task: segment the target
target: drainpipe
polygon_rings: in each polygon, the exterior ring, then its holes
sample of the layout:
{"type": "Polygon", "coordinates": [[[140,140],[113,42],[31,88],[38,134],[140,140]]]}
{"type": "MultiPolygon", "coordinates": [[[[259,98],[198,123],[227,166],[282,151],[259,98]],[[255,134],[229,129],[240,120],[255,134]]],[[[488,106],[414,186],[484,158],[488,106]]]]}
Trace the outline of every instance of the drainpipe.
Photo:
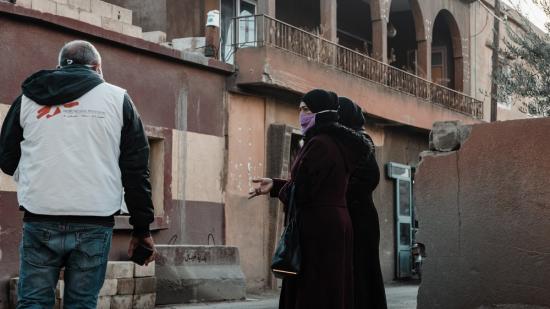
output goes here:
{"type": "Polygon", "coordinates": [[[500,4],[500,0],[495,0],[494,13],[494,21],[493,38],[492,47],[493,51],[492,56],[492,67],[491,90],[491,110],[490,121],[493,122],[497,121],[497,111],[498,107],[497,102],[498,91],[498,87],[494,77],[496,73],[500,70],[499,56],[500,40],[500,23],[501,13],[500,4]]]}

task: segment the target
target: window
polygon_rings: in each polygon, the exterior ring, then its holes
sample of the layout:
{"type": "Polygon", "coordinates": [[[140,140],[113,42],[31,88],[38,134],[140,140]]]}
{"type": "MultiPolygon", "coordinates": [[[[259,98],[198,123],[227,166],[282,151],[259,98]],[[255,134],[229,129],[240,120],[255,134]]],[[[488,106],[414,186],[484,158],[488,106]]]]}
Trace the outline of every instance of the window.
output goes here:
{"type": "Polygon", "coordinates": [[[448,87],[450,81],[447,76],[447,55],[445,47],[433,47],[432,52],[432,81],[443,86],[448,87]]]}
{"type": "Polygon", "coordinates": [[[239,17],[241,17],[239,20],[239,48],[246,47],[252,47],[256,45],[256,29],[255,24],[256,4],[253,2],[241,0],[239,7],[239,17]]]}

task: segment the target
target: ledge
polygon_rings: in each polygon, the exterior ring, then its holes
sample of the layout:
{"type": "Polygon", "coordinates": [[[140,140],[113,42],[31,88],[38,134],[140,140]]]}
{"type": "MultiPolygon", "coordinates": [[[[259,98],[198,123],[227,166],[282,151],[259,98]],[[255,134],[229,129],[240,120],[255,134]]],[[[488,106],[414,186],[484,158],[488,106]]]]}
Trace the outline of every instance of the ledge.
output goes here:
{"type": "Polygon", "coordinates": [[[14,18],[23,19],[35,23],[42,23],[61,28],[67,31],[75,32],[92,36],[131,48],[176,60],[182,63],[201,67],[205,69],[225,74],[232,74],[234,71],[234,66],[212,58],[205,57],[199,54],[182,51],[170,48],[138,38],[129,36],[116,32],[104,29],[100,27],[77,20],[61,16],[45,13],[16,5],[8,2],[4,2],[0,0],[0,15],[6,15],[14,18]]]}

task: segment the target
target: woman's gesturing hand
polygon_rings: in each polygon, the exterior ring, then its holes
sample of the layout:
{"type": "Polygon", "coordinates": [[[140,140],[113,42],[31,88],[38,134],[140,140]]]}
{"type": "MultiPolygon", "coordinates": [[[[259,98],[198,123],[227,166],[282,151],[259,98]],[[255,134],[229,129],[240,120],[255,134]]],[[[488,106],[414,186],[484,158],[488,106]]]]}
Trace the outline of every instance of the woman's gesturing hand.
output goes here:
{"type": "Polygon", "coordinates": [[[249,199],[251,199],[255,197],[260,195],[264,195],[270,193],[270,192],[273,187],[273,180],[269,178],[255,178],[251,181],[255,184],[258,184],[258,186],[254,188],[250,193],[249,191],[249,199]]]}

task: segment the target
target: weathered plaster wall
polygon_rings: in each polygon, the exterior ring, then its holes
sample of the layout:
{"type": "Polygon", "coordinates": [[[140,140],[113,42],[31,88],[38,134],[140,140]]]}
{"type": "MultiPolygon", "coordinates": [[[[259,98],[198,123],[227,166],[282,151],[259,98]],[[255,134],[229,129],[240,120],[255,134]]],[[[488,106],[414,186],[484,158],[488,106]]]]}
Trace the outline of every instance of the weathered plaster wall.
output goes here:
{"type": "Polygon", "coordinates": [[[277,226],[272,222],[278,222],[277,212],[269,207],[277,207],[278,203],[273,204],[268,197],[259,197],[248,201],[248,193],[251,187],[251,178],[256,177],[266,177],[267,135],[269,127],[272,123],[287,124],[297,126],[298,115],[297,104],[292,104],[268,98],[235,94],[230,94],[228,101],[228,159],[226,193],[225,198],[226,237],[227,245],[238,246],[240,251],[241,264],[247,280],[247,288],[252,291],[262,289],[271,285],[271,276],[269,268],[272,256],[271,245],[276,236],[275,230],[277,226]]]}
{"type": "MultiPolygon", "coordinates": [[[[56,67],[58,51],[66,42],[76,39],[90,40],[103,56],[103,72],[107,81],[127,89],[139,111],[149,136],[160,140],[165,154],[157,153],[164,163],[153,162],[152,166],[160,166],[159,175],[163,185],[157,195],[162,200],[164,209],[154,225],[155,230],[153,234],[158,244],[165,244],[170,241],[178,243],[204,244],[208,243],[208,234],[212,234],[217,244],[224,244],[224,223],[222,178],[224,165],[224,104],[225,74],[207,65],[192,64],[184,61],[169,50],[158,46],[153,46],[141,40],[114,33],[77,21],[25,9],[5,3],[0,4],[0,53],[7,56],[0,59],[0,65],[5,73],[0,78],[0,114],[4,114],[12,100],[19,95],[22,81],[37,70],[56,67]],[[195,181],[203,174],[209,183],[195,181]],[[187,170],[186,165],[193,167],[191,175],[186,176],[187,170]]],[[[21,213],[18,206],[14,185],[9,176],[1,175],[0,183],[0,292],[0,309],[7,305],[7,279],[18,275],[18,247],[21,235],[21,213]]],[[[126,253],[130,232],[127,225],[123,223],[115,232],[110,258],[114,260],[127,259],[126,253]]]]}
{"type": "Polygon", "coordinates": [[[519,304],[550,307],[550,279],[548,275],[550,263],[549,245],[550,225],[550,209],[548,205],[550,190],[548,179],[550,143],[546,137],[550,127],[549,119],[519,120],[474,126],[470,136],[457,152],[425,154],[416,177],[416,206],[421,228],[418,237],[426,246],[427,256],[423,269],[423,278],[418,297],[418,308],[477,308],[484,306],[515,304],[509,308],[519,308],[519,304]]]}

